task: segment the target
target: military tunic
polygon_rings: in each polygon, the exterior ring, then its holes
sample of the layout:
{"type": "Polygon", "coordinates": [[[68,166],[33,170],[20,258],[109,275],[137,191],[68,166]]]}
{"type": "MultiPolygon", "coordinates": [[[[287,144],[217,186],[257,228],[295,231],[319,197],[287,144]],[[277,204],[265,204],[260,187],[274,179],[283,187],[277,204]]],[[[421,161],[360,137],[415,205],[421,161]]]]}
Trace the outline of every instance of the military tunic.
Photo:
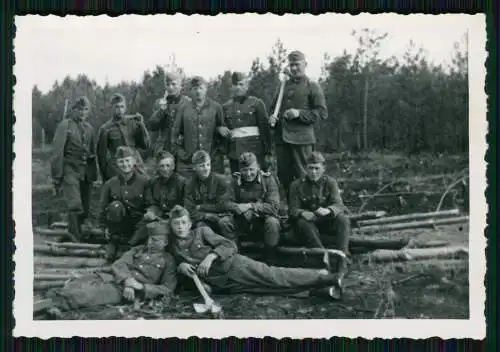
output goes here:
{"type": "MultiPolygon", "coordinates": [[[[207,97],[202,106],[198,107],[195,101],[188,102],[180,107],[176,117],[172,128],[171,139],[172,152],[177,160],[177,170],[182,176],[189,177],[191,174],[191,159],[193,154],[198,150],[206,150],[214,161],[218,149],[220,149],[223,142],[222,136],[218,133],[218,128],[224,126],[225,122],[221,105],[207,97]]],[[[214,165],[216,171],[223,172],[220,165],[214,165]]]]}
{"type": "Polygon", "coordinates": [[[177,285],[176,268],[175,262],[171,254],[163,251],[157,252],[149,252],[145,244],[131,249],[112,265],[113,274],[103,273],[90,274],[70,281],[62,288],[50,291],[48,297],[52,298],[58,308],[66,310],[105,305],[116,305],[121,303],[123,299],[124,281],[128,278],[133,278],[144,285],[143,290],[135,291],[137,297],[143,300],[154,299],[160,297],[170,299],[177,285]]]}
{"type": "Polygon", "coordinates": [[[158,176],[152,179],[146,190],[146,202],[148,206],[147,210],[153,212],[158,217],[164,219],[168,219],[169,213],[175,205],[184,205],[185,191],[186,179],[174,172],[168,179],[158,176]]]}
{"type": "Polygon", "coordinates": [[[230,185],[226,177],[215,172],[211,172],[208,178],[203,180],[195,175],[186,183],[184,205],[191,215],[195,226],[209,226],[223,235],[228,238],[234,239],[234,224],[227,205],[230,198],[230,185]]]}
{"type": "Polygon", "coordinates": [[[260,171],[253,182],[248,182],[244,181],[239,173],[234,173],[231,188],[231,198],[228,204],[227,208],[232,211],[235,217],[236,229],[237,234],[245,234],[249,232],[254,236],[259,235],[263,236],[264,243],[269,246],[276,246],[279,241],[280,223],[278,217],[278,213],[280,201],[279,188],[274,178],[268,173],[260,171]],[[247,215],[238,213],[237,204],[252,203],[252,208],[247,215]]]}
{"type": "Polygon", "coordinates": [[[296,180],[290,185],[289,204],[289,212],[290,218],[295,227],[295,231],[306,245],[319,248],[323,247],[323,242],[333,245],[335,249],[338,249],[348,253],[348,246],[350,231],[350,221],[347,216],[348,212],[347,208],[343,203],[337,183],[335,179],[324,174],[317,182],[313,182],[307,177],[296,180]],[[300,216],[304,211],[315,212],[319,207],[327,208],[331,210],[330,214],[323,217],[317,217],[311,221],[307,221],[300,216]],[[320,237],[321,233],[325,237],[320,237]]]}
{"type": "Polygon", "coordinates": [[[90,201],[92,188],[91,183],[97,179],[97,166],[95,158],[95,139],[93,127],[87,122],[71,118],[63,120],[57,127],[52,146],[53,148],[53,154],[51,160],[51,172],[52,178],[56,186],[61,186],[68,210],[69,232],[78,238],[80,235],[80,228],[81,223],[89,214],[90,201]]]}
{"type": "Polygon", "coordinates": [[[171,139],[172,131],[172,127],[178,111],[180,109],[181,105],[192,100],[188,97],[183,95],[177,96],[167,96],[167,108],[164,110],[159,110],[153,113],[147,123],[148,127],[151,131],[157,131],[159,132],[153,148],[154,155],[162,151],[172,152],[171,139]]]}
{"type": "Polygon", "coordinates": [[[275,127],[274,137],[276,145],[276,154],[278,162],[278,177],[287,192],[293,180],[303,177],[306,171],[306,158],[313,151],[316,140],[314,125],[318,119],[327,119],[327,110],[325,98],[321,88],[318,83],[311,81],[307,76],[295,79],[293,78],[288,80],[285,85],[282,104],[278,116],[278,122],[275,127]],[[283,113],[290,108],[297,109],[300,111],[299,117],[291,120],[286,120],[283,113]]]}
{"type": "Polygon", "coordinates": [[[230,100],[223,105],[223,110],[227,125],[227,127],[231,130],[232,136],[227,143],[227,155],[230,162],[231,172],[238,172],[238,159],[241,154],[245,152],[251,152],[256,155],[261,166],[266,167],[264,160],[264,155],[272,153],[272,138],[268,115],[263,101],[253,96],[245,96],[243,97],[236,97],[230,100]]]}
{"type": "Polygon", "coordinates": [[[185,262],[195,266],[201,263],[209,253],[216,253],[217,257],[210,268],[206,281],[215,292],[236,293],[248,292],[252,293],[294,293],[307,291],[311,289],[333,285],[336,281],[335,275],[325,274],[313,269],[291,268],[285,268],[270,266],[241,255],[237,254],[237,247],[234,242],[215,233],[209,227],[200,227],[191,231],[187,238],[173,238],[169,249],[172,253],[177,265],[185,262]]]}
{"type": "Polygon", "coordinates": [[[97,156],[100,170],[103,181],[107,181],[118,173],[115,156],[117,148],[121,146],[129,146],[136,150],[137,168],[141,173],[145,174],[145,170],[143,161],[138,149],[146,149],[150,148],[150,136],[144,124],[139,122],[134,118],[120,118],[114,117],[104,123],[99,130],[97,146],[97,156]]]}

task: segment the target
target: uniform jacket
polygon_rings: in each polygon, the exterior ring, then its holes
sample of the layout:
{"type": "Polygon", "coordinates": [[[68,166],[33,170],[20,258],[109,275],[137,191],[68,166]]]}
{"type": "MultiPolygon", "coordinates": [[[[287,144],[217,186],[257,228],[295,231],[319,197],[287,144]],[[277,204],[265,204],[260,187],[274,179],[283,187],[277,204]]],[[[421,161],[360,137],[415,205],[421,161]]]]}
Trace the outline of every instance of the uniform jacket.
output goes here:
{"type": "Polygon", "coordinates": [[[189,97],[182,95],[174,97],[167,97],[167,106],[166,110],[159,110],[153,113],[147,123],[148,128],[152,131],[158,131],[159,133],[154,148],[155,153],[163,150],[172,152],[171,141],[172,128],[178,111],[183,104],[192,100],[189,97]]]}
{"type": "Polygon", "coordinates": [[[190,163],[193,153],[198,150],[206,150],[212,157],[215,155],[216,149],[222,145],[222,136],[218,133],[218,128],[225,125],[225,122],[221,105],[211,99],[207,98],[204,103],[200,108],[196,108],[194,100],[182,105],[179,110],[175,119],[171,134],[171,143],[173,154],[182,161],[190,163]]]}
{"type": "Polygon", "coordinates": [[[289,197],[290,201],[289,208],[289,214],[291,218],[297,218],[301,216],[302,212],[307,211],[315,212],[319,207],[330,208],[334,212],[347,212],[347,207],[343,204],[338,185],[335,179],[324,174],[317,182],[313,182],[307,177],[295,180],[291,183],[289,197]]]}
{"type": "Polygon", "coordinates": [[[260,171],[256,178],[253,182],[246,182],[242,180],[240,173],[234,173],[230,189],[231,191],[231,198],[226,207],[237,214],[237,204],[246,203],[252,203],[253,207],[253,213],[258,216],[277,216],[278,214],[280,203],[280,199],[279,188],[274,177],[269,173],[260,171]]]}
{"type": "MultiPolygon", "coordinates": [[[[298,79],[289,79],[285,84],[283,98],[278,117],[278,122],[275,127],[275,141],[279,144],[285,143],[294,144],[316,144],[316,139],[314,129],[314,125],[317,120],[327,118],[327,110],[325,97],[321,88],[318,83],[312,81],[307,77],[302,77],[298,79]],[[290,108],[299,109],[300,113],[298,118],[291,120],[285,120],[283,113],[290,108]]],[[[272,104],[273,110],[277,100],[277,96],[272,104]]]]}
{"type": "Polygon", "coordinates": [[[168,214],[175,205],[184,205],[185,189],[186,179],[182,176],[174,172],[167,180],[160,176],[154,177],[150,182],[146,190],[146,201],[148,205],[148,210],[151,211],[160,218],[167,218],[168,214]]]}
{"type": "Polygon", "coordinates": [[[127,181],[120,175],[115,176],[108,180],[103,186],[101,190],[100,207],[100,221],[101,225],[105,225],[106,213],[106,209],[109,204],[114,201],[120,201],[125,207],[127,211],[127,215],[135,219],[140,220],[145,212],[147,205],[145,194],[149,181],[147,177],[136,172],[135,171],[131,178],[127,181]]]}
{"type": "Polygon", "coordinates": [[[146,149],[150,148],[150,136],[145,126],[133,118],[123,118],[118,120],[113,117],[103,124],[99,130],[97,146],[97,155],[100,171],[104,179],[104,175],[112,175],[114,172],[114,163],[116,150],[120,146],[128,146],[137,149],[146,149]]]}
{"type": "Polygon", "coordinates": [[[65,178],[69,179],[74,178],[73,182],[86,179],[91,182],[97,180],[97,166],[95,158],[95,139],[93,127],[87,121],[78,122],[74,119],[68,118],[61,121],[56,130],[52,145],[53,151],[51,159],[51,176],[55,183],[60,183],[65,178]]]}
{"type": "Polygon", "coordinates": [[[144,285],[144,291],[145,299],[152,299],[158,296],[172,296],[177,284],[176,269],[175,261],[170,253],[164,251],[158,252],[148,252],[147,245],[140,245],[133,248],[126,253],[112,265],[112,269],[115,280],[118,284],[122,284],[127,278],[133,278],[144,285]]]}
{"type": "Polygon", "coordinates": [[[230,198],[230,186],[227,178],[223,175],[212,172],[206,180],[201,180],[195,174],[186,184],[184,205],[190,213],[192,218],[197,221],[205,219],[206,217],[214,214],[227,212],[227,202],[230,198]]]}
{"type": "Polygon", "coordinates": [[[238,131],[245,127],[257,127],[258,135],[254,134],[230,139],[227,142],[227,154],[230,159],[237,159],[239,155],[245,152],[252,152],[259,157],[265,154],[270,154],[272,146],[272,138],[268,115],[263,101],[253,96],[246,96],[242,98],[234,98],[230,100],[223,105],[223,111],[227,126],[231,130],[238,131]]]}

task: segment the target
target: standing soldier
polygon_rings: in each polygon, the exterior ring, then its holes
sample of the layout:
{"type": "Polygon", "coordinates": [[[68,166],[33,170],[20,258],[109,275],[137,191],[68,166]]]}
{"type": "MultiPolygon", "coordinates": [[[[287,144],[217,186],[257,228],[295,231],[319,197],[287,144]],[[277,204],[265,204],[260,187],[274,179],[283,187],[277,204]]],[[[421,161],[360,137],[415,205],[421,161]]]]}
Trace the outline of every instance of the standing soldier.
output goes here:
{"type": "Polygon", "coordinates": [[[181,94],[182,84],[182,77],[176,73],[171,72],[165,74],[165,86],[166,90],[165,97],[159,102],[159,110],[155,111],[148,121],[148,128],[152,131],[157,131],[158,133],[153,150],[153,156],[162,151],[172,152],[171,141],[171,133],[176,114],[182,104],[191,100],[189,97],[181,94]]]}
{"type": "Polygon", "coordinates": [[[263,238],[265,253],[265,259],[268,264],[274,263],[275,259],[275,249],[279,242],[280,234],[280,222],[278,218],[278,213],[280,201],[279,187],[274,178],[267,172],[263,172],[260,168],[257,158],[253,153],[248,152],[240,155],[239,162],[240,172],[233,173],[232,198],[227,207],[235,214],[236,233],[239,235],[243,232],[251,234],[252,237],[263,238]]]}
{"type": "Polygon", "coordinates": [[[259,163],[266,171],[271,157],[272,138],[268,115],[263,100],[247,94],[249,86],[249,79],[243,73],[235,72],[232,76],[232,98],[223,105],[224,116],[226,120],[226,123],[231,132],[228,139],[228,156],[232,173],[238,172],[238,159],[241,154],[245,152],[253,152],[257,157],[259,163]]]}
{"type": "Polygon", "coordinates": [[[142,115],[138,113],[134,115],[125,115],[126,107],[126,101],[123,95],[117,93],[112,96],[110,102],[113,108],[113,117],[103,124],[99,130],[97,148],[97,155],[100,171],[104,183],[117,174],[117,166],[114,157],[119,146],[127,146],[134,149],[137,162],[137,170],[141,173],[146,174],[143,161],[139,151],[135,148],[146,149],[150,148],[150,136],[144,123],[144,119],[142,115]]]}
{"type": "Polygon", "coordinates": [[[327,109],[324,95],[318,83],[312,81],[305,75],[306,63],[304,54],[299,51],[293,51],[288,55],[290,79],[285,84],[283,94],[283,100],[277,115],[271,115],[270,120],[271,126],[275,126],[275,133],[276,153],[278,164],[278,177],[288,195],[290,185],[293,180],[302,178],[306,172],[306,158],[313,151],[316,140],[314,126],[317,119],[327,119],[327,109]]]}
{"type": "Polygon", "coordinates": [[[86,121],[90,111],[90,101],[84,96],[77,99],[72,109],[73,115],[69,118],[65,119],[58,125],[53,142],[53,155],[51,159],[51,172],[56,192],[62,189],[68,210],[68,233],[72,240],[76,242],[82,240],[81,226],[84,220],[88,218],[91,194],[92,189],[91,185],[97,178],[97,167],[95,157],[95,139],[93,127],[86,121]]]}
{"type": "MultiPolygon", "coordinates": [[[[230,132],[225,125],[222,107],[216,102],[206,96],[207,90],[207,83],[202,77],[196,76],[191,81],[191,85],[192,101],[181,106],[172,129],[171,142],[173,153],[177,160],[177,169],[179,173],[186,177],[190,176],[192,171],[191,162],[194,153],[199,150],[205,150],[214,159],[217,148],[222,142],[222,137],[227,138],[230,132]]],[[[221,173],[223,172],[223,165],[217,165],[216,170],[221,173]]]]}

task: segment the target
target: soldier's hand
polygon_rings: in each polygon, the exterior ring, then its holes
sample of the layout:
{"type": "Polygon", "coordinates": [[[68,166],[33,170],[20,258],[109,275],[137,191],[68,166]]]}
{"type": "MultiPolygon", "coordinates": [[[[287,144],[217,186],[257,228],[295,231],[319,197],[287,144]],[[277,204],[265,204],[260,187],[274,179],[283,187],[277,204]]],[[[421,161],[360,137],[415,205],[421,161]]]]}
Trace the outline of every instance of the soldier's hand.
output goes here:
{"type": "Polygon", "coordinates": [[[92,185],[94,188],[98,188],[102,186],[102,180],[95,180],[97,181],[93,181],[92,185]]]}
{"type": "Polygon", "coordinates": [[[238,211],[241,214],[248,212],[251,208],[251,204],[247,203],[242,203],[237,205],[238,211]]]}
{"type": "Polygon", "coordinates": [[[154,212],[153,212],[149,210],[144,214],[143,218],[148,221],[151,221],[156,220],[157,217],[154,212]]]}
{"type": "Polygon", "coordinates": [[[213,262],[217,257],[217,255],[213,253],[209,253],[204,259],[198,266],[197,269],[197,273],[200,277],[205,278],[206,278],[209,272],[211,266],[213,262]]]}
{"type": "Polygon", "coordinates": [[[316,218],[315,214],[309,211],[306,211],[302,212],[301,216],[307,221],[312,221],[316,218]]]}
{"type": "Polygon", "coordinates": [[[193,265],[189,264],[189,263],[184,262],[180,264],[179,263],[178,269],[179,273],[180,273],[186,276],[191,277],[194,275],[195,271],[193,265]]]}
{"type": "Polygon", "coordinates": [[[106,240],[110,240],[111,236],[110,232],[108,228],[105,228],[104,231],[104,236],[106,240]]]}
{"type": "Polygon", "coordinates": [[[254,214],[253,211],[249,210],[245,212],[244,211],[243,215],[247,221],[251,221],[254,214]]]}
{"type": "Polygon", "coordinates": [[[52,188],[52,192],[53,196],[57,196],[59,195],[61,190],[61,186],[60,183],[53,183],[52,188]]]}
{"type": "Polygon", "coordinates": [[[293,109],[293,108],[285,111],[284,115],[287,120],[289,120],[294,119],[299,117],[300,113],[301,112],[297,109],[293,109]]]}
{"type": "Polygon", "coordinates": [[[329,215],[331,212],[331,210],[327,208],[319,207],[315,212],[316,215],[321,217],[329,215]]]}
{"type": "Polygon", "coordinates": [[[135,292],[133,288],[126,285],[123,291],[123,296],[126,300],[131,301],[133,301],[135,298],[135,292]]]}
{"type": "Polygon", "coordinates": [[[144,122],[144,118],[142,114],[138,113],[136,113],[134,117],[134,119],[135,119],[141,124],[145,123],[144,122]]]}
{"type": "Polygon", "coordinates": [[[231,132],[228,127],[224,126],[221,127],[220,126],[218,130],[221,135],[226,138],[231,138],[231,132]]]}
{"type": "Polygon", "coordinates": [[[273,127],[274,127],[278,121],[278,116],[276,114],[272,114],[269,118],[269,122],[272,128],[273,127]]]}

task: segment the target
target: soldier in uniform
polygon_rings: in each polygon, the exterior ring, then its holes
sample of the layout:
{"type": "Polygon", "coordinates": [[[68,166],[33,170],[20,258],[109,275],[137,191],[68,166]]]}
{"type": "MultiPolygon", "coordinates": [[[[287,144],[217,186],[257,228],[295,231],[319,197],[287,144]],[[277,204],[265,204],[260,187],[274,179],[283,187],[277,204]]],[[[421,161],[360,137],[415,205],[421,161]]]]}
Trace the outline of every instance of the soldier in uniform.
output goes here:
{"type": "Polygon", "coordinates": [[[138,113],[132,116],[125,115],[126,107],[126,101],[124,96],[117,93],[112,96],[110,102],[113,107],[114,114],[112,118],[103,124],[99,130],[97,148],[97,157],[102,178],[104,182],[117,174],[117,169],[116,160],[113,158],[118,147],[123,146],[127,146],[133,148],[137,162],[137,169],[141,174],[146,174],[142,158],[137,148],[147,150],[150,146],[150,136],[144,123],[144,119],[142,115],[138,113]]]}
{"type": "Polygon", "coordinates": [[[232,76],[232,91],[233,97],[223,105],[224,116],[230,132],[228,140],[228,156],[232,173],[238,172],[238,159],[241,154],[245,152],[253,152],[257,157],[260,165],[266,170],[272,154],[272,138],[268,115],[264,104],[262,100],[253,96],[248,95],[249,80],[243,73],[235,72],[232,76]]]}
{"type": "Polygon", "coordinates": [[[278,177],[287,194],[292,180],[302,178],[306,172],[306,158],[313,151],[316,141],[314,125],[317,120],[327,118],[327,109],[324,95],[319,84],[310,80],[305,74],[306,63],[304,54],[299,51],[293,51],[288,55],[290,77],[285,84],[282,103],[278,115],[271,115],[270,119],[271,125],[275,125],[275,133],[276,153],[278,164],[278,177]]]}
{"type": "MultiPolygon", "coordinates": [[[[232,198],[227,207],[234,213],[237,234],[248,233],[262,238],[265,246],[265,257],[267,263],[273,263],[275,259],[275,249],[279,242],[280,236],[280,223],[278,215],[280,200],[279,188],[274,178],[270,174],[261,170],[256,156],[253,153],[247,152],[240,155],[239,162],[239,172],[233,174],[232,191],[232,198]]],[[[236,242],[238,244],[239,235],[236,242]]]]}
{"type": "Polygon", "coordinates": [[[168,302],[173,295],[177,285],[176,265],[172,255],[165,250],[168,240],[164,232],[150,232],[147,243],[134,247],[128,251],[111,266],[112,273],[99,273],[89,274],[66,283],[63,288],[51,290],[47,296],[52,299],[53,306],[47,312],[55,318],[63,318],[62,311],[106,305],[116,305],[125,301],[132,302],[137,299],[141,301],[162,298],[164,303],[168,302]]]}
{"type": "Polygon", "coordinates": [[[181,94],[182,84],[182,77],[176,73],[170,72],[165,75],[166,98],[162,99],[159,105],[159,109],[153,113],[147,124],[149,129],[158,133],[153,150],[153,156],[162,151],[172,152],[171,141],[172,127],[177,113],[181,105],[192,100],[188,97],[181,94]]]}
{"type": "Polygon", "coordinates": [[[196,151],[192,159],[194,174],[186,184],[184,205],[192,214],[195,227],[208,226],[228,238],[235,239],[234,226],[232,217],[227,206],[230,196],[230,184],[225,176],[219,174],[211,170],[211,159],[209,154],[205,151],[196,151]]]}
{"type": "Polygon", "coordinates": [[[338,292],[337,277],[326,270],[274,267],[238,254],[236,243],[218,234],[208,227],[199,227],[192,230],[189,212],[181,206],[176,206],[172,211],[170,217],[171,230],[173,234],[169,249],[173,255],[178,267],[178,272],[189,277],[195,273],[208,284],[214,293],[229,293],[294,294],[302,293],[309,294],[321,294],[331,298],[339,298],[334,292],[338,292]]]}
{"type": "Polygon", "coordinates": [[[107,259],[111,262],[115,260],[119,247],[131,247],[139,244],[144,237],[140,232],[146,231],[145,224],[143,217],[146,211],[147,205],[145,196],[149,181],[147,177],[136,170],[136,153],[132,148],[121,146],[117,148],[115,157],[119,171],[118,175],[111,178],[103,185],[101,192],[100,209],[100,221],[101,227],[105,229],[106,233],[109,238],[109,242],[106,247],[107,259]]]}
{"type": "MultiPolygon", "coordinates": [[[[194,153],[198,150],[205,150],[213,158],[215,157],[217,150],[223,142],[223,138],[229,137],[229,130],[225,125],[222,107],[216,102],[206,96],[207,88],[207,82],[201,77],[196,76],[191,81],[191,85],[192,101],[182,105],[179,110],[172,128],[171,141],[171,145],[173,149],[173,153],[177,160],[177,169],[180,174],[186,177],[190,177],[192,169],[191,164],[191,159],[194,153]]],[[[215,169],[222,174],[223,171],[223,165],[216,165],[215,169]]]]}
{"type": "Polygon", "coordinates": [[[76,242],[82,240],[81,225],[89,216],[89,212],[92,184],[97,178],[97,166],[95,158],[95,139],[93,127],[86,121],[90,111],[90,101],[84,96],[77,99],[72,108],[72,116],[64,120],[58,125],[53,142],[53,155],[51,159],[51,174],[56,192],[62,189],[68,210],[68,234],[72,240],[76,242]]]}
{"type": "MultiPolygon", "coordinates": [[[[301,242],[311,248],[325,248],[324,242],[331,248],[339,250],[348,256],[349,252],[350,221],[347,208],[343,203],[336,180],[329,176],[325,175],[325,160],[321,153],[313,151],[307,159],[307,176],[296,180],[290,185],[289,204],[289,215],[296,234],[301,242]]],[[[336,263],[331,263],[330,258],[325,254],[325,262],[330,269],[343,273],[346,269],[346,260],[336,260],[336,263]]]]}

